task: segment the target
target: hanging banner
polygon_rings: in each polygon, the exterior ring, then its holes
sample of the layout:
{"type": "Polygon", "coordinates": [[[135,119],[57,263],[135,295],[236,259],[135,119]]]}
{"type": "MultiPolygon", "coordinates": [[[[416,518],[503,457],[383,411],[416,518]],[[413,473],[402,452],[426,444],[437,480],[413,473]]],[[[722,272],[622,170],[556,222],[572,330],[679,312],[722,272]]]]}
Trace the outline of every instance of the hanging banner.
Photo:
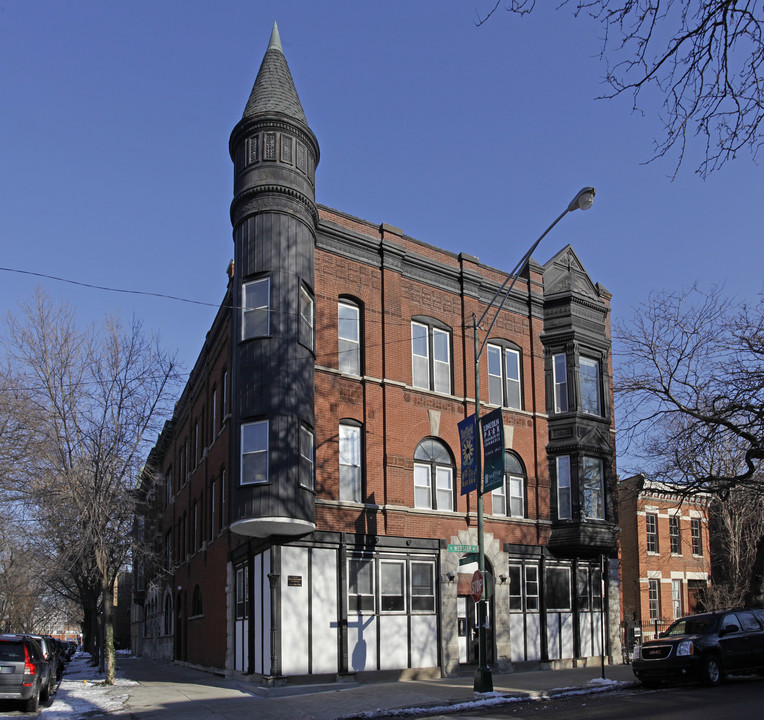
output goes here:
{"type": "Polygon", "coordinates": [[[475,416],[472,415],[458,423],[458,427],[461,450],[461,494],[463,495],[477,489],[477,457],[476,453],[478,449],[475,416]]]}
{"type": "Polygon", "coordinates": [[[503,418],[501,408],[497,408],[484,416],[481,421],[483,444],[484,472],[483,488],[482,492],[486,493],[502,486],[504,479],[504,445],[503,418]]]}

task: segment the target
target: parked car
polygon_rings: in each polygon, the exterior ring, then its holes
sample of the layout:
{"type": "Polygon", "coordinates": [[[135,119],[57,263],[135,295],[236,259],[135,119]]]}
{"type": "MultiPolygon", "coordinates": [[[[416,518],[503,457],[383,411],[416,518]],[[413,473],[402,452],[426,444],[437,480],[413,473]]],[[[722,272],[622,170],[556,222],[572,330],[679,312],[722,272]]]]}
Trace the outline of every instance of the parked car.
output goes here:
{"type": "Polygon", "coordinates": [[[664,680],[679,679],[697,679],[710,686],[719,685],[730,672],[764,672],[764,610],[736,609],[704,613],[680,618],[656,639],[644,643],[636,648],[631,669],[644,686],[654,686],[664,680]]]}
{"type": "Polygon", "coordinates": [[[51,642],[44,636],[28,633],[21,633],[17,636],[28,638],[35,642],[39,647],[43,657],[46,662],[45,673],[41,690],[41,700],[44,702],[48,700],[51,694],[55,692],[59,677],[60,659],[51,642]]]}
{"type": "Polygon", "coordinates": [[[18,700],[24,703],[24,709],[28,712],[36,712],[41,699],[47,699],[50,685],[50,670],[48,662],[44,658],[40,644],[30,637],[15,635],[1,635],[0,640],[0,699],[18,700]]]}

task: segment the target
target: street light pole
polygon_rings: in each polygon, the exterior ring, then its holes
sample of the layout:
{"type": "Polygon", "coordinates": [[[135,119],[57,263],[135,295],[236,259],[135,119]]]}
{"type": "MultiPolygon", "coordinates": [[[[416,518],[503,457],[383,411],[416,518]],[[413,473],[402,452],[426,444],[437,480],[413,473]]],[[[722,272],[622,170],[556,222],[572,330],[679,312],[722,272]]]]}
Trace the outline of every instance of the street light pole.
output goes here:
{"type": "Polygon", "coordinates": [[[491,670],[487,663],[487,642],[486,629],[487,607],[487,583],[485,577],[484,513],[483,493],[484,480],[482,473],[482,436],[480,424],[480,382],[479,361],[494,325],[516,281],[518,275],[541,241],[567,213],[580,209],[585,210],[591,207],[595,194],[595,188],[586,186],[580,190],[566,208],[538,238],[506,278],[487,305],[479,319],[473,315],[474,360],[475,372],[475,425],[478,436],[478,443],[476,455],[477,491],[478,547],[479,571],[483,577],[483,593],[478,605],[478,618],[479,664],[475,672],[473,690],[480,693],[493,692],[493,687],[491,670]],[[502,292],[502,299],[485,334],[482,344],[478,341],[480,325],[502,292]]]}

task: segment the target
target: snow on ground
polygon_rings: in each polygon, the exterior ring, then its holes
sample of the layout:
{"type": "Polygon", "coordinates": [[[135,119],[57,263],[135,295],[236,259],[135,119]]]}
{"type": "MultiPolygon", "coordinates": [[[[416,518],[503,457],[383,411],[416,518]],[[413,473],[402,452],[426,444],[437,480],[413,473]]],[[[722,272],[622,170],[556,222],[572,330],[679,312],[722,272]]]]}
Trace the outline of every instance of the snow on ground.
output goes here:
{"type": "Polygon", "coordinates": [[[119,677],[119,671],[114,685],[108,686],[103,683],[104,674],[98,672],[98,668],[90,665],[90,656],[83,653],[77,653],[65,668],[64,674],[50,706],[41,708],[40,717],[44,720],[75,720],[92,715],[97,712],[106,713],[120,710],[128,699],[129,694],[120,690],[139,683],[119,677]]]}

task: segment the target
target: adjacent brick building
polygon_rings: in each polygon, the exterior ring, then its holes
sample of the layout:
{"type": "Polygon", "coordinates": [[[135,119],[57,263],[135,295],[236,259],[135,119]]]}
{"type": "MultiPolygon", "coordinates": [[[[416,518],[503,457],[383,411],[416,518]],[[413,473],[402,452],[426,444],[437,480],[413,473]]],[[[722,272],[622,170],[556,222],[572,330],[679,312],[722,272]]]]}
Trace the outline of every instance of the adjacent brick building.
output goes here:
{"type": "MultiPolygon", "coordinates": [[[[453,673],[476,662],[475,605],[469,591],[478,527],[476,493],[461,494],[459,422],[476,409],[472,320],[482,313],[507,275],[464,253],[456,255],[410,237],[394,226],[369,222],[315,203],[314,182],[320,147],[307,122],[275,28],[248,102],[229,142],[234,168],[233,229],[234,251],[225,298],[174,414],[149,458],[141,486],[147,500],[142,532],[155,543],[157,561],[143,567],[134,610],[134,648],[139,652],[270,682],[384,670],[453,673]]],[[[543,266],[529,259],[491,330],[480,364],[481,414],[499,409],[505,442],[503,485],[484,497],[486,563],[496,582],[488,610],[489,661],[497,669],[528,661],[573,662],[619,649],[614,492],[614,424],[612,416],[609,293],[590,279],[573,249],[567,245],[543,266]]]]}
{"type": "Polygon", "coordinates": [[[627,624],[640,627],[645,635],[650,636],[677,618],[701,610],[702,595],[710,580],[711,564],[709,549],[708,496],[702,494],[686,497],[666,484],[647,480],[642,474],[619,482],[618,493],[623,617],[627,624]]]}

